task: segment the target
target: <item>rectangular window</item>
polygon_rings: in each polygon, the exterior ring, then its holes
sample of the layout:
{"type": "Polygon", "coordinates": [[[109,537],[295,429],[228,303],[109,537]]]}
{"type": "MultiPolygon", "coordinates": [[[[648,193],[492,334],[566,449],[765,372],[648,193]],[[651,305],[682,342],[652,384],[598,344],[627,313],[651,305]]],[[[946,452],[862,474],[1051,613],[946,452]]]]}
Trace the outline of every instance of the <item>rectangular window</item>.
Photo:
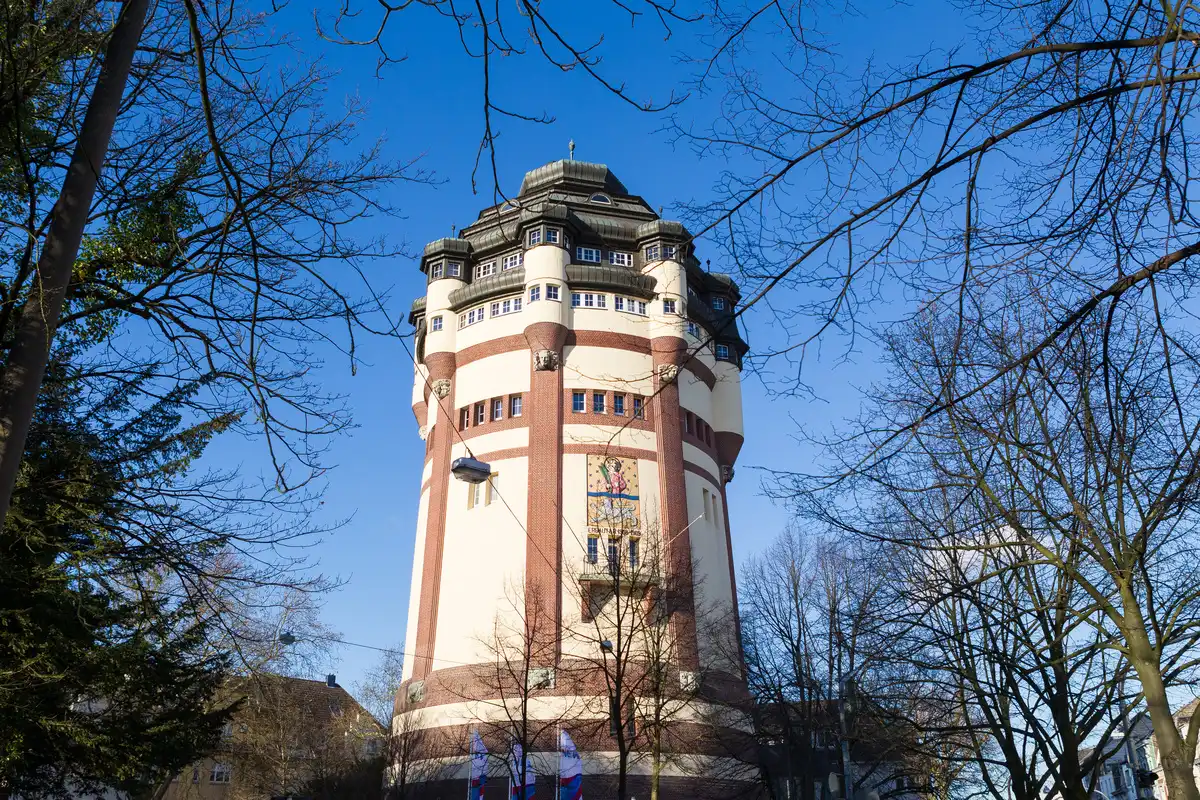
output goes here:
{"type": "Polygon", "coordinates": [[[713,309],[719,311],[724,311],[726,308],[726,300],[722,297],[714,297],[711,304],[713,309]]]}
{"type": "Polygon", "coordinates": [[[430,273],[433,279],[439,279],[443,277],[444,271],[444,267],[443,262],[437,261],[430,265],[430,273]]]}
{"type": "Polygon", "coordinates": [[[228,764],[220,763],[214,763],[210,773],[210,782],[216,784],[228,784],[231,780],[231,768],[228,764]]]}
{"type": "Polygon", "coordinates": [[[559,229],[555,228],[547,228],[545,231],[545,242],[552,244],[556,244],[560,242],[561,233],[559,229]]]}
{"type": "Polygon", "coordinates": [[[618,311],[625,311],[625,298],[619,295],[614,297],[614,309],[618,311]]]}
{"type": "Polygon", "coordinates": [[[644,254],[646,262],[658,261],[660,258],[660,250],[659,246],[655,245],[645,248],[644,254]]]}
{"type": "Polygon", "coordinates": [[[468,484],[468,500],[467,505],[468,509],[472,509],[477,506],[482,506],[484,503],[484,483],[468,484]]]}
{"type": "Polygon", "coordinates": [[[595,392],[593,395],[593,412],[599,414],[605,413],[605,394],[602,392],[595,392]]]}
{"type": "Polygon", "coordinates": [[[625,394],[615,394],[614,397],[613,413],[617,416],[624,416],[625,412],[625,394]]]}
{"type": "Polygon", "coordinates": [[[491,314],[493,317],[501,315],[500,302],[493,302],[491,305],[491,314]]]}
{"type": "Polygon", "coordinates": [[[633,257],[632,253],[614,251],[610,251],[609,256],[609,263],[613,265],[620,266],[631,267],[633,263],[633,257]]]}
{"type": "Polygon", "coordinates": [[[715,523],[718,530],[722,530],[722,520],[719,502],[720,502],[715,492],[712,497],[713,514],[715,523]]]}
{"type": "Polygon", "coordinates": [[[460,430],[464,430],[468,428],[470,423],[470,411],[469,407],[465,407],[460,410],[460,430]]]}
{"type": "Polygon", "coordinates": [[[715,354],[717,359],[725,360],[729,360],[730,355],[728,346],[723,344],[717,344],[715,347],[715,354]]]}
{"type": "Polygon", "coordinates": [[[595,295],[592,293],[584,293],[583,297],[584,299],[583,305],[586,307],[591,308],[595,307],[595,295]]]}
{"type": "Polygon", "coordinates": [[[499,497],[498,488],[498,473],[492,473],[487,480],[484,501],[484,505],[491,505],[493,499],[499,497]]]}
{"type": "Polygon", "coordinates": [[[599,538],[595,536],[589,536],[587,542],[587,563],[592,564],[598,564],[598,558],[599,538]]]}
{"type": "Polygon", "coordinates": [[[694,415],[690,412],[685,412],[685,430],[687,434],[694,434],[694,415]]]}
{"type": "Polygon", "coordinates": [[[532,247],[541,243],[542,239],[542,233],[540,229],[530,230],[528,234],[528,246],[532,247]]]}
{"type": "Polygon", "coordinates": [[[547,300],[560,301],[560,287],[555,284],[548,284],[546,287],[546,296],[547,300]]]}
{"type": "Polygon", "coordinates": [[[674,299],[663,299],[663,314],[677,314],[677,301],[674,299]]]}
{"type": "Polygon", "coordinates": [[[520,417],[522,414],[522,407],[523,399],[521,395],[515,395],[510,397],[509,404],[509,413],[510,417],[520,417]]]}
{"type": "Polygon", "coordinates": [[[702,337],[701,336],[700,327],[696,323],[689,321],[687,324],[687,333],[693,337],[698,339],[702,337]]]}
{"type": "Polygon", "coordinates": [[[455,261],[447,262],[447,277],[461,278],[462,274],[462,262],[455,261]]]}
{"type": "Polygon", "coordinates": [[[606,554],[608,570],[611,575],[615,576],[619,574],[619,539],[615,538],[609,538],[607,545],[607,550],[606,554]]]}
{"type": "Polygon", "coordinates": [[[521,266],[523,263],[523,252],[519,252],[502,257],[502,270],[505,271],[521,266]]]}
{"type": "Polygon", "coordinates": [[[596,307],[603,309],[607,308],[607,295],[603,294],[598,294],[596,297],[596,307]]]}
{"type": "Polygon", "coordinates": [[[503,419],[504,402],[503,399],[498,398],[492,400],[492,420],[497,421],[503,419]]]}
{"type": "Polygon", "coordinates": [[[200,780],[200,769],[198,766],[193,768],[192,777],[192,784],[199,784],[200,780]]]}
{"type": "Polygon", "coordinates": [[[676,254],[676,247],[672,245],[664,245],[662,251],[662,255],[664,259],[671,259],[675,258],[676,254]]]}
{"type": "Polygon", "coordinates": [[[600,263],[601,257],[601,252],[598,248],[582,247],[576,248],[576,260],[585,263],[600,263]]]}
{"type": "Polygon", "coordinates": [[[643,399],[640,397],[633,397],[633,415],[635,418],[642,419],[644,418],[643,411],[643,399]]]}
{"type": "Polygon", "coordinates": [[[710,519],[710,494],[707,488],[702,489],[703,516],[706,520],[710,519]]]}
{"type": "Polygon", "coordinates": [[[634,570],[638,569],[640,544],[638,539],[631,537],[628,541],[628,565],[630,570],[634,570]]]}
{"type": "MultiPolygon", "coordinates": [[[[645,316],[647,313],[647,306],[646,302],[642,301],[636,301],[636,309],[630,308],[636,313],[645,316]]],[[[631,301],[631,307],[633,302],[631,301]]]]}
{"type": "Polygon", "coordinates": [[[477,265],[474,272],[474,277],[476,280],[494,275],[496,272],[496,261],[492,261],[477,265]]]}
{"type": "Polygon", "coordinates": [[[534,285],[529,288],[529,302],[538,302],[541,298],[541,289],[540,285],[534,285]]]}
{"type": "Polygon", "coordinates": [[[485,403],[475,403],[475,414],[474,412],[475,425],[480,425],[484,424],[486,417],[486,412],[485,403]]]}
{"type": "Polygon", "coordinates": [[[576,413],[584,413],[586,410],[586,399],[585,392],[581,391],[574,391],[572,395],[572,410],[576,413]]]}
{"type": "Polygon", "coordinates": [[[464,328],[467,327],[467,315],[462,313],[459,317],[459,322],[458,326],[460,330],[464,328]]]}
{"type": "Polygon", "coordinates": [[[431,318],[431,331],[443,331],[443,320],[442,316],[438,315],[431,318]]]}
{"type": "Polygon", "coordinates": [[[580,307],[582,304],[582,295],[579,293],[572,293],[571,298],[571,307],[580,307]]]}

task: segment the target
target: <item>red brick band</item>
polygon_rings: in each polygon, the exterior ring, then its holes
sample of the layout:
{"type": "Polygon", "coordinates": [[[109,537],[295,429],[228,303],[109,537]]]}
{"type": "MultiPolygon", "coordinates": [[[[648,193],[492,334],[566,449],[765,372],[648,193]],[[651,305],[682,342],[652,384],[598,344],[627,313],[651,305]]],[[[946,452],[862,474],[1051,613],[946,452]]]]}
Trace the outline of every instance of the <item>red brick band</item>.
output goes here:
{"type": "Polygon", "coordinates": [[[453,377],[455,372],[453,353],[433,353],[426,356],[425,361],[429,371],[429,380],[426,389],[426,401],[440,403],[433,427],[427,434],[427,445],[432,461],[432,473],[430,477],[430,494],[426,526],[413,672],[415,678],[425,678],[432,666],[435,643],[443,557],[450,470],[451,449],[455,435],[453,414],[455,390],[453,377]],[[439,399],[428,389],[438,380],[450,380],[450,389],[447,397],[439,399]]]}
{"type": "Polygon", "coordinates": [[[561,652],[562,588],[562,481],[563,413],[560,400],[563,390],[563,347],[569,330],[559,323],[540,322],[526,328],[524,338],[530,354],[530,403],[526,414],[530,428],[528,470],[526,581],[526,626],[539,637],[535,652],[546,654],[556,663],[561,652]],[[553,355],[553,369],[538,369],[538,353],[549,350],[553,355]]]}

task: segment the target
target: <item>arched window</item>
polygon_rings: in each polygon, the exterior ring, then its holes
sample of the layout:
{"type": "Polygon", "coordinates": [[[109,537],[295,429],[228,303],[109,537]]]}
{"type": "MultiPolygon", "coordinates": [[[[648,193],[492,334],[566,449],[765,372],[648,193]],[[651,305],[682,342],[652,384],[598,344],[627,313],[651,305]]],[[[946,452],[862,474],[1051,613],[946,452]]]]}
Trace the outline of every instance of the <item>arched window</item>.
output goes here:
{"type": "Polygon", "coordinates": [[[609,204],[613,202],[611,198],[605,194],[601,193],[597,193],[592,195],[589,199],[590,202],[609,204]]]}

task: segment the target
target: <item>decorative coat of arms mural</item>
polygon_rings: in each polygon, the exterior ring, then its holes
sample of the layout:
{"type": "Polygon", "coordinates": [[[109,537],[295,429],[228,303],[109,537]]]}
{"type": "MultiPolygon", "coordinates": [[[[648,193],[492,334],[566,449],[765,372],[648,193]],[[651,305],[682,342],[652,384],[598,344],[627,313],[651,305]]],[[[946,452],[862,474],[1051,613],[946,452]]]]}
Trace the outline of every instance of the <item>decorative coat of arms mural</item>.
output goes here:
{"type": "Polygon", "coordinates": [[[600,454],[589,454],[587,466],[587,503],[589,528],[610,532],[636,532],[640,526],[640,493],[637,460],[600,454]]]}

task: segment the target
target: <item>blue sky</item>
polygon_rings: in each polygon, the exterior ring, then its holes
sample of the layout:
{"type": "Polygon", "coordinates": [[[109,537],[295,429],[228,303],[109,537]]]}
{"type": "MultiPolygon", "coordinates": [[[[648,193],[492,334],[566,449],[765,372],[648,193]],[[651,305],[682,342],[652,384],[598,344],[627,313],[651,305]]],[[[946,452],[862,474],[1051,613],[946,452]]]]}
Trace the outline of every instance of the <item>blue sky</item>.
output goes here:
{"type": "MultiPolygon", "coordinates": [[[[410,408],[412,364],[398,341],[382,339],[360,342],[362,365],[352,377],[348,363],[331,355],[319,378],[346,393],[358,427],[335,443],[322,513],[330,520],[349,516],[351,521],[314,550],[322,570],[347,582],[325,601],[323,620],[348,641],[376,647],[399,647],[404,635],[423,448],[410,408]]],[[[355,94],[369,106],[363,136],[386,136],[386,156],[404,160],[421,155],[421,164],[443,181],[439,186],[400,185],[388,199],[403,211],[401,218],[372,220],[360,233],[379,234],[407,243],[409,252],[470,222],[491,199],[489,176],[484,174],[480,194],[472,194],[470,174],[481,131],[479,62],[465,58],[449,25],[429,14],[404,14],[396,18],[387,45],[408,59],[377,74],[374,50],[333,45],[314,36],[311,4],[295,3],[278,19],[278,27],[298,33],[296,59],[320,57],[339,72],[328,100],[334,105],[355,94]]],[[[567,155],[567,141],[575,140],[577,159],[606,163],[630,189],[670,215],[673,204],[706,199],[724,162],[699,158],[661,132],[663,117],[639,112],[618,101],[578,71],[566,75],[530,57],[504,61],[495,76],[497,97],[523,113],[553,115],[552,125],[503,122],[497,149],[502,186],[514,194],[525,171],[567,155]]],[[[788,522],[788,513],[764,499],[758,467],[804,469],[820,454],[790,438],[802,423],[821,428],[837,415],[856,411],[856,382],[871,378],[869,359],[840,364],[830,357],[807,374],[818,395],[813,400],[773,397],[752,377],[744,383],[746,442],[729,495],[735,557],[740,562],[766,545],[788,522]]],[[[661,99],[690,73],[678,57],[697,48],[684,29],[664,45],[661,29],[642,21],[632,29],[619,19],[582,12],[595,4],[570,3],[569,27],[584,30],[608,26],[604,67],[641,97],[661,99]]],[[[871,16],[831,15],[837,29],[865,56],[881,46],[920,52],[931,36],[918,7],[882,5],[871,16]],[[862,29],[891,31],[885,42],[871,42],[862,29]]],[[[403,318],[412,299],[423,293],[423,281],[413,258],[398,258],[366,266],[373,283],[391,290],[391,315],[403,318]]],[[[368,649],[341,646],[330,668],[350,687],[379,656],[368,649]]],[[[226,439],[215,444],[212,456],[256,471],[261,462],[256,443],[226,439]]],[[[693,96],[677,112],[701,124],[713,114],[715,96],[693,96]]],[[[771,341],[771,327],[751,316],[745,323],[751,347],[771,341]]],[[[700,244],[698,254],[720,272],[727,268],[714,248],[700,244]]]]}

